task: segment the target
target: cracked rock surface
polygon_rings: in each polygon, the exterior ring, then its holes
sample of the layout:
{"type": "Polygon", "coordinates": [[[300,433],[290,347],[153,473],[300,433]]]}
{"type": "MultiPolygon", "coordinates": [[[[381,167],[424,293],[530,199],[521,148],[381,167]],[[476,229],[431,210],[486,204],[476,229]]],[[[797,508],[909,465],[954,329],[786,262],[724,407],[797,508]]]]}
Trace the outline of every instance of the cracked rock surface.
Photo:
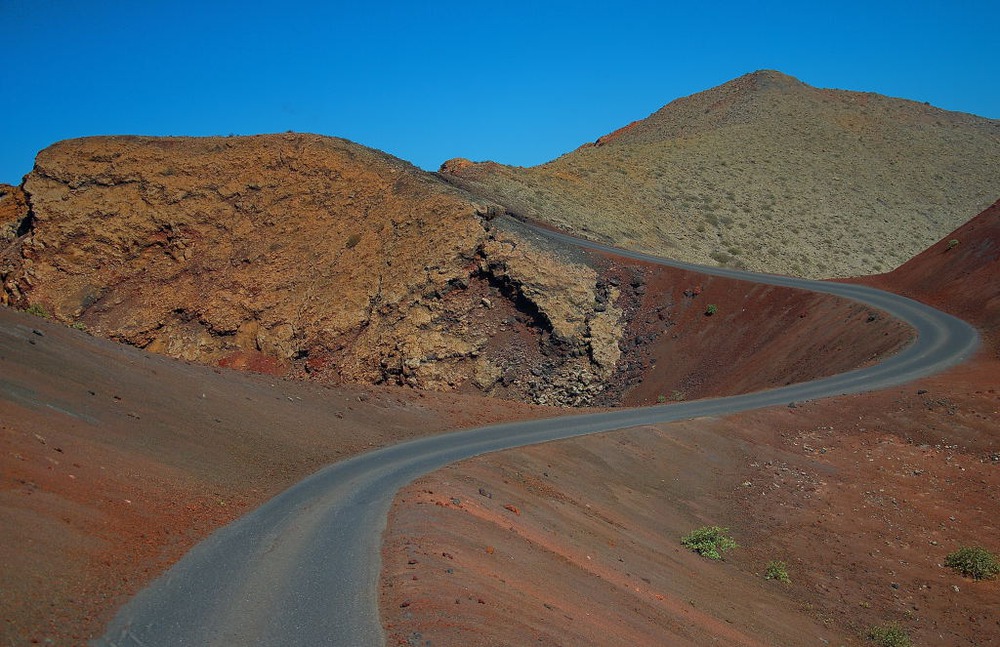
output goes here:
{"type": "Polygon", "coordinates": [[[425,389],[477,391],[562,404],[587,404],[590,398],[554,385],[584,374],[609,376],[617,363],[622,314],[607,293],[598,294],[598,273],[583,260],[556,253],[532,242],[503,217],[503,209],[473,197],[394,157],[341,139],[288,133],[253,137],[197,138],[100,137],[59,142],[40,153],[22,188],[5,189],[1,272],[5,303],[37,310],[96,334],[176,358],[334,382],[403,384],[425,389]],[[541,386],[531,370],[547,376],[541,386]]]}

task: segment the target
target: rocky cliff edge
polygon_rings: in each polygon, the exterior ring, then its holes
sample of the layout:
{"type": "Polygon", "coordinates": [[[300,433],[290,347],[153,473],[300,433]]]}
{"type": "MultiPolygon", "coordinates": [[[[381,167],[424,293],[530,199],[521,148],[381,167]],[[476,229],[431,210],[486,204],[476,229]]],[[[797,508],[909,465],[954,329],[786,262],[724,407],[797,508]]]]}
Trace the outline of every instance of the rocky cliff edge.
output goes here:
{"type": "Polygon", "coordinates": [[[0,201],[0,275],[3,303],[35,311],[97,334],[177,358],[335,382],[394,383],[439,390],[462,390],[566,404],[588,404],[614,369],[623,327],[622,311],[599,289],[597,272],[583,261],[549,249],[504,224],[503,208],[475,198],[396,158],[341,139],[289,133],[248,137],[202,138],[101,137],[62,141],[41,152],[21,188],[4,187],[0,201]]]}

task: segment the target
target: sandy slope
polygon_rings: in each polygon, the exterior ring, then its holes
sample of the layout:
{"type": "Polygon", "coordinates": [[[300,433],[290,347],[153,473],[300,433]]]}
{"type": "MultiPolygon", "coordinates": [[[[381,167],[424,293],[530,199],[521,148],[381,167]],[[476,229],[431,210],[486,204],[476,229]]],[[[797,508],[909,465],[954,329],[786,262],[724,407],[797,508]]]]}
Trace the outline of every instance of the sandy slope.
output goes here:
{"type": "Polygon", "coordinates": [[[940,567],[945,555],[961,545],[983,543],[997,551],[998,429],[1000,401],[996,362],[980,360],[946,375],[905,388],[717,419],[706,419],[548,445],[477,459],[436,473],[404,491],[396,503],[385,548],[383,616],[395,644],[474,645],[719,644],[864,644],[863,634],[871,625],[899,621],[921,645],[987,644],[1000,638],[996,582],[971,583],[940,567]],[[697,526],[728,525],[741,547],[718,564],[682,550],[678,539],[697,526]],[[786,586],[761,578],[766,563],[775,558],[788,563],[793,584],[786,586]]]}
{"type": "Polygon", "coordinates": [[[388,389],[333,388],[187,364],[101,340],[39,318],[0,307],[0,544],[3,556],[0,572],[0,645],[81,644],[100,633],[119,603],[161,572],[203,536],[319,468],[342,457],[418,435],[540,413],[532,408],[507,402],[388,389]]]}

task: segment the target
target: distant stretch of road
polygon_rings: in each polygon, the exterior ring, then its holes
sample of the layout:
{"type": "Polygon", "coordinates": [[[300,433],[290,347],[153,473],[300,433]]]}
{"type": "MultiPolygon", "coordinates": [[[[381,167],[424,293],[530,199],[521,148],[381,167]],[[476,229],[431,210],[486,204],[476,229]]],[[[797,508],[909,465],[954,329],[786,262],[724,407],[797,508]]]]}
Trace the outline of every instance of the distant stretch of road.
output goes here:
{"type": "Polygon", "coordinates": [[[916,340],[900,352],[874,366],[800,384],[743,395],[483,427],[415,440],[361,455],[324,468],[246,516],[214,533],[120,610],[97,645],[147,647],[289,645],[360,647],[385,644],[378,609],[381,538],[392,499],[400,488],[416,478],[454,462],[495,451],[600,432],[707,416],[716,416],[792,402],[880,389],[909,382],[958,364],[971,355],[979,344],[976,330],[960,320],[915,301],[867,287],[703,267],[622,250],[539,229],[539,233],[567,243],[645,261],[739,279],[833,294],[882,310],[910,324],[917,332],[916,340]]]}

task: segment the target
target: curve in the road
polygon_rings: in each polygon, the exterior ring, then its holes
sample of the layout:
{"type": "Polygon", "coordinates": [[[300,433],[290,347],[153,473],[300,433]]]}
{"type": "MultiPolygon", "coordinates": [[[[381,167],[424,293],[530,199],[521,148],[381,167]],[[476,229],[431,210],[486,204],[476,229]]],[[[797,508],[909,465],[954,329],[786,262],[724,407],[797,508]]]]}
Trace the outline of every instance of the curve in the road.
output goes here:
{"type": "Polygon", "coordinates": [[[246,516],[213,534],[120,610],[98,645],[123,646],[337,645],[355,647],[384,644],[384,636],[377,612],[381,538],[390,504],[397,490],[416,478],[448,464],[489,452],[616,429],[729,413],[828,396],[869,391],[902,384],[958,364],[975,352],[979,334],[965,322],[912,300],[864,286],[755,274],[675,262],[574,238],[538,228],[540,234],[575,245],[650,262],[749,281],[829,293],[876,307],[910,324],[918,332],[914,343],[879,364],[820,379],[750,394],[658,406],[497,425],[418,439],[362,455],[326,467],[246,516]]]}

